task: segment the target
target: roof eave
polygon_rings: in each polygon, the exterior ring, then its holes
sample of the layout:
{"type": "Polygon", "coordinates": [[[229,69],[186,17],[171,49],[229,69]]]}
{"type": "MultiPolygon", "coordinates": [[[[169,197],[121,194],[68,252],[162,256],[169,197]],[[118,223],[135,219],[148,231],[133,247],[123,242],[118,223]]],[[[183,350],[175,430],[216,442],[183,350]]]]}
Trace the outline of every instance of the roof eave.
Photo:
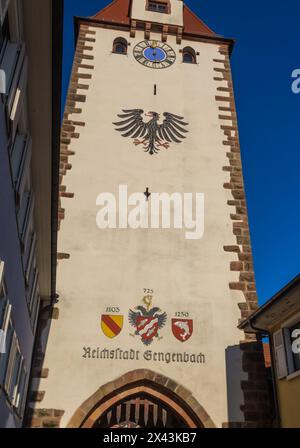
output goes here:
{"type": "MultiPolygon", "coordinates": [[[[270,326],[263,325],[264,328],[261,328],[262,322],[259,323],[259,319],[263,317],[263,316],[267,311],[271,311],[281,300],[284,300],[286,294],[293,288],[298,285],[300,286],[300,273],[279,291],[268,301],[246,319],[238,325],[238,328],[245,331],[250,333],[269,332],[270,326]]],[[[276,320],[274,317],[274,325],[276,325],[276,320]]]]}
{"type": "MultiPolygon", "coordinates": [[[[74,16],[74,25],[75,41],[77,41],[80,23],[91,23],[97,26],[103,25],[108,27],[129,30],[130,28],[130,24],[119,22],[115,22],[96,19],[92,17],[82,17],[74,16]]],[[[216,35],[212,35],[184,32],[183,30],[183,38],[195,40],[199,40],[203,41],[204,40],[210,42],[219,43],[224,45],[228,45],[229,50],[229,54],[231,55],[235,44],[235,40],[231,38],[227,38],[220,36],[216,35]]]]}

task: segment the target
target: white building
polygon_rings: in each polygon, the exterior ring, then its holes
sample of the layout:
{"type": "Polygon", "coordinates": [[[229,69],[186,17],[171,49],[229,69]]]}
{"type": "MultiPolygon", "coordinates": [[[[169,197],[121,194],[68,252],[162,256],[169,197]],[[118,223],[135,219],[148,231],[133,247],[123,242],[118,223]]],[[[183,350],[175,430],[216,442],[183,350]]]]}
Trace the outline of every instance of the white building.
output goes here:
{"type": "MultiPolygon", "coordinates": [[[[232,81],[229,61],[234,41],[219,36],[212,31],[180,0],[115,0],[92,18],[76,18],[77,44],[62,130],[57,289],[59,302],[52,316],[46,316],[40,342],[42,354],[50,330],[41,380],[32,384],[40,403],[32,403],[32,426],[91,427],[128,426],[166,427],[263,426],[269,424],[268,404],[261,347],[237,328],[240,319],[248,316],[257,304],[232,81]],[[146,206],[153,206],[154,193],[200,196],[199,232],[196,239],[187,239],[188,218],[181,229],[178,216],[177,225],[149,227],[144,223],[146,206]],[[117,217],[112,212],[108,228],[99,229],[111,211],[104,212],[101,193],[109,193],[112,206],[116,197],[117,217]],[[126,191],[131,195],[126,213],[120,208],[119,191],[126,191]],[[127,212],[131,214],[131,227],[127,219],[127,212]]],[[[172,203],[170,209],[179,211],[172,203]]]]}
{"type": "Polygon", "coordinates": [[[58,159],[60,103],[60,69],[62,30],[62,13],[58,2],[31,0],[1,0],[0,5],[0,333],[1,337],[0,358],[0,427],[22,427],[31,367],[39,310],[53,302],[52,298],[55,293],[56,224],[57,218],[56,205],[58,174],[58,159]],[[56,40],[51,36],[54,31],[56,40]]]}

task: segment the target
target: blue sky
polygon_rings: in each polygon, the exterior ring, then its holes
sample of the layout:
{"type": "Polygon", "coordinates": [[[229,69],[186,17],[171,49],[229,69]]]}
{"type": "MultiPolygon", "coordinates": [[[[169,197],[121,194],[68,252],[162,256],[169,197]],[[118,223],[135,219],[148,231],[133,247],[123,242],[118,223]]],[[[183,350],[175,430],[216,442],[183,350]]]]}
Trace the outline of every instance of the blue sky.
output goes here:
{"type": "MultiPolygon", "coordinates": [[[[234,79],[248,209],[257,285],[260,303],[263,303],[300,272],[300,99],[300,94],[296,95],[292,93],[291,86],[292,81],[291,74],[294,69],[300,69],[300,28],[299,24],[300,12],[300,0],[290,0],[285,2],[270,0],[254,0],[250,1],[230,0],[186,0],[186,4],[190,7],[218,34],[236,39],[236,44],[232,59],[232,66],[234,79]]],[[[69,79],[74,49],[73,16],[91,16],[108,4],[109,0],[65,0],[63,94],[65,98],[69,79]]]]}

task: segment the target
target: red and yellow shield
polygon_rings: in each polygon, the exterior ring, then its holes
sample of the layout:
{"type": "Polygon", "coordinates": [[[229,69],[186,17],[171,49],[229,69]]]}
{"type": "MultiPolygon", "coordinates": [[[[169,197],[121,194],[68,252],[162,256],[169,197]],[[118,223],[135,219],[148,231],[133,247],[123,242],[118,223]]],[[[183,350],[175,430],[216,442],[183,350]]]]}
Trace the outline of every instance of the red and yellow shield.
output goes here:
{"type": "Polygon", "coordinates": [[[101,318],[101,328],[105,336],[109,338],[113,338],[117,336],[121,331],[123,327],[123,316],[121,315],[102,315],[101,318]]]}

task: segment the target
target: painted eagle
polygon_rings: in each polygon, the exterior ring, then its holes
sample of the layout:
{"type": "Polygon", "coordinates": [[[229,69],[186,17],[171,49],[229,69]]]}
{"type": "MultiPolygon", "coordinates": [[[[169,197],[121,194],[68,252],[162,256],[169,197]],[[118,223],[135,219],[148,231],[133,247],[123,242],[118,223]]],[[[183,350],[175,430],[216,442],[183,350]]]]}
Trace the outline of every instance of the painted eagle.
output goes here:
{"type": "Polygon", "coordinates": [[[150,345],[152,342],[154,337],[158,337],[158,330],[162,328],[165,324],[167,319],[167,315],[165,312],[161,313],[161,311],[157,306],[149,310],[142,306],[138,306],[134,308],[137,311],[129,310],[128,316],[129,322],[135,329],[135,335],[141,336],[142,342],[146,345],[150,345]]]}
{"type": "Polygon", "coordinates": [[[188,132],[184,127],[189,124],[185,122],[183,117],[167,112],[163,113],[164,119],[161,125],[158,123],[160,119],[160,114],[152,111],[145,114],[142,109],[132,109],[130,110],[123,110],[123,113],[118,115],[121,121],[113,123],[122,134],[123,137],[130,137],[134,139],[134,143],[136,146],[142,144],[145,151],[152,155],[157,153],[162,148],[168,149],[171,142],[180,143],[186,138],[184,134],[188,132]],[[144,121],[142,115],[152,118],[146,122],[144,121]]]}

